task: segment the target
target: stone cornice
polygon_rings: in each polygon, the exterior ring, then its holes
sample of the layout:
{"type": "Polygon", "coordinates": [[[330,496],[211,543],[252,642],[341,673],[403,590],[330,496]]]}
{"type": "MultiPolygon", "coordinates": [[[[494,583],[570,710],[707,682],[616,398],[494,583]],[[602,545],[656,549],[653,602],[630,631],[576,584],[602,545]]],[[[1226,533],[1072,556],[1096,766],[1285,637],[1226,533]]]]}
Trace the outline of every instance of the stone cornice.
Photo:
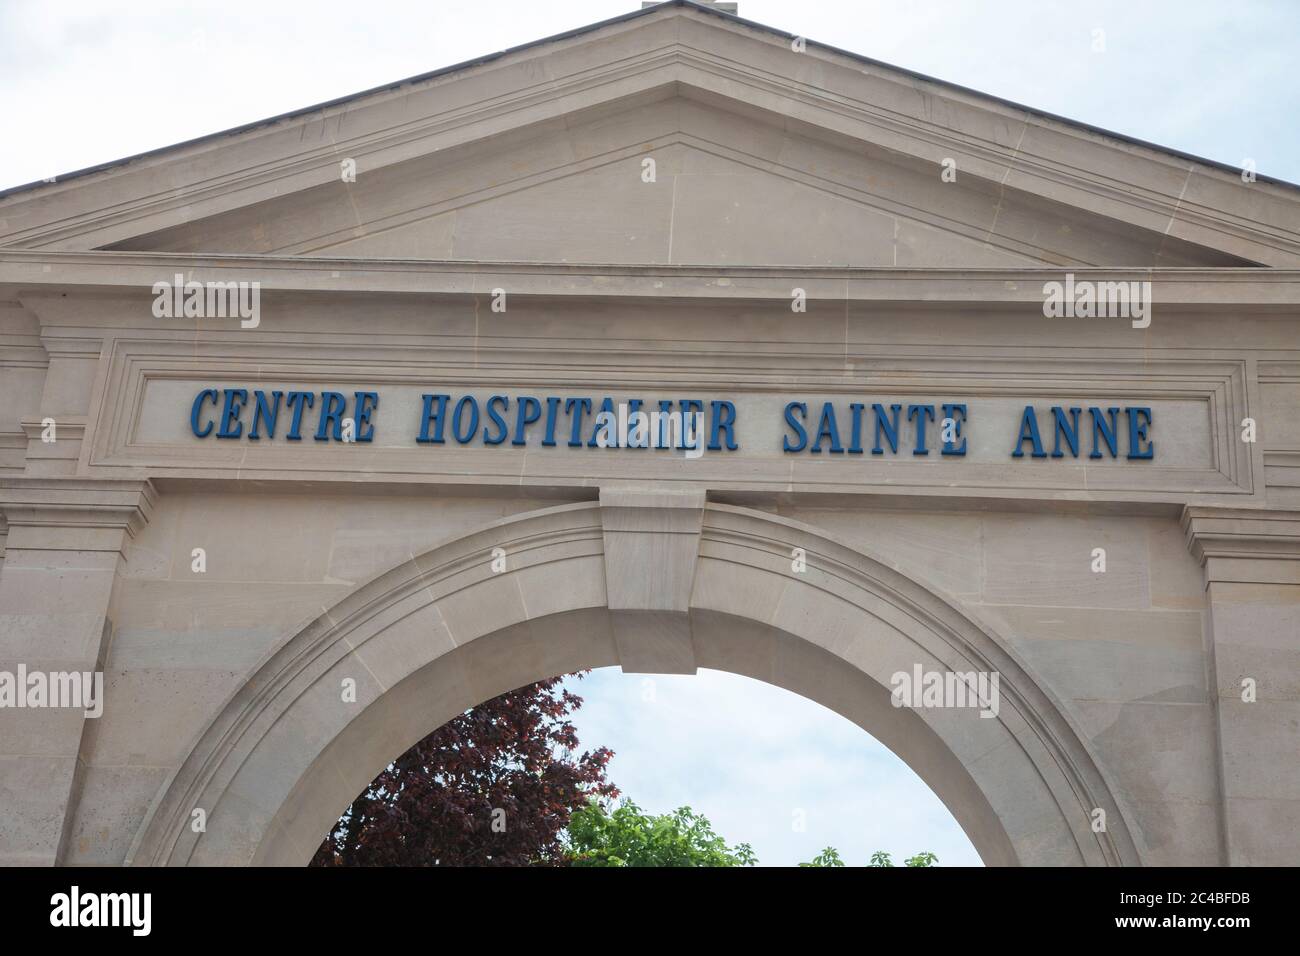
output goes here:
{"type": "Polygon", "coordinates": [[[1205,568],[1207,583],[1222,582],[1268,584],[1300,584],[1300,512],[1273,510],[1250,511],[1225,508],[1191,506],[1183,510],[1182,525],[1192,554],[1205,568]]]}
{"type": "Polygon", "coordinates": [[[256,255],[230,256],[121,252],[53,252],[0,249],[0,284],[20,291],[27,307],[38,310],[40,297],[69,291],[149,293],[154,282],[182,273],[187,280],[260,282],[263,294],[282,292],[447,295],[486,295],[499,286],[511,294],[559,297],[670,299],[676,298],[789,300],[794,287],[802,288],[810,299],[926,304],[959,303],[1018,304],[1041,308],[1044,282],[1061,280],[1066,272],[1095,281],[1150,281],[1155,305],[1201,308],[1230,304],[1294,315],[1300,310],[1300,270],[1241,268],[1040,268],[1018,269],[861,267],[587,264],[540,262],[489,262],[256,255]]]}
{"type": "MultiPolygon", "coordinates": [[[[56,429],[56,438],[60,435],[64,438],[70,440],[78,440],[84,438],[87,425],[87,416],[67,416],[52,416],[56,429]]],[[[44,419],[24,418],[19,424],[28,441],[41,441],[45,428],[44,419]]],[[[22,447],[27,447],[25,442],[22,447]]]]}
{"type": "Polygon", "coordinates": [[[0,479],[0,508],[11,530],[22,527],[60,527],[122,530],[132,537],[149,522],[157,497],[157,492],[149,480],[102,480],[82,478],[13,477],[0,479]]]}

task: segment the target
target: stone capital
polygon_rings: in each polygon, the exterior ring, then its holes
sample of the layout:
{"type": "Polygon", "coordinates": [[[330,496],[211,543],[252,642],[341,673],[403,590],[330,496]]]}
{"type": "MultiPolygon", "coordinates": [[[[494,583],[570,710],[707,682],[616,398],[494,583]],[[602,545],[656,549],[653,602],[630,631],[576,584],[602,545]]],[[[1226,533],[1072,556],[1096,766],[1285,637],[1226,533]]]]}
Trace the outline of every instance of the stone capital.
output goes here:
{"type": "Polygon", "coordinates": [[[118,551],[125,539],[132,537],[147,524],[157,498],[157,492],[149,480],[103,480],[86,478],[34,477],[0,478],[0,507],[9,529],[8,549],[53,547],[59,549],[118,551]]]}
{"type": "Polygon", "coordinates": [[[1183,512],[1182,525],[1191,553],[1204,566],[1206,583],[1281,584],[1300,584],[1300,512],[1275,510],[1252,510],[1205,507],[1186,507],[1183,512]]]}

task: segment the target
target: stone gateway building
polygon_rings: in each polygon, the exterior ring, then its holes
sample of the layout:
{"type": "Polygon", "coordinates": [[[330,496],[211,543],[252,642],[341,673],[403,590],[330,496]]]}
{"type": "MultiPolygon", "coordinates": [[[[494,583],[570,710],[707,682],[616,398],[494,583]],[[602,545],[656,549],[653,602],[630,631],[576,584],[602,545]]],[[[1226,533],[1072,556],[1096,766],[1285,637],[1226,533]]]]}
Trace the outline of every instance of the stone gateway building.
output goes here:
{"type": "Polygon", "coordinates": [[[1300,864],[1300,189],[1067,121],[678,0],[363,94],[0,195],[0,862],[11,864],[304,864],[341,811],[386,763],[454,714],[517,685],[581,668],[616,665],[633,672],[734,671],[793,690],[860,724],[901,756],[945,802],[989,865],[1300,864]]]}

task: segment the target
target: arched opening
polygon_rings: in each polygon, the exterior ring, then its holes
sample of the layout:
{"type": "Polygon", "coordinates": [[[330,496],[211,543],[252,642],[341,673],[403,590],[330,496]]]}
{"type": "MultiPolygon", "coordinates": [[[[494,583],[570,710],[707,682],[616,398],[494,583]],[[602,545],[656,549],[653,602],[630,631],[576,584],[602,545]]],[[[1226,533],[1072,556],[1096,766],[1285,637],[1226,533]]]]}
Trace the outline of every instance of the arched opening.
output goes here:
{"type": "MultiPolygon", "coordinates": [[[[901,757],[945,803],[988,865],[1138,863],[1122,814],[1082,739],[1050,696],[999,637],[930,589],[822,531],[749,509],[713,504],[703,507],[688,581],[689,608],[676,615],[653,606],[610,610],[607,586],[607,508],[584,503],[549,508],[505,520],[405,563],[364,586],[281,645],[213,722],[152,809],[131,852],[135,864],[303,864],[332,822],[387,762],[458,712],[518,686],[572,670],[628,664],[629,639],[645,647],[684,628],[694,666],[745,675],[808,697],[860,725],[901,757]],[[1000,708],[990,720],[971,709],[894,707],[889,676],[919,665],[928,670],[997,672],[1001,678],[1000,708]],[[339,690],[345,680],[356,681],[357,703],[344,704],[339,690]],[[188,824],[196,807],[205,810],[206,830],[197,834],[188,824]],[[792,573],[790,555],[797,548],[806,555],[806,569],[792,573]],[[1095,809],[1105,810],[1108,826],[1100,833],[1090,827],[1095,809]],[[494,548],[509,555],[506,570],[492,569],[494,548]]],[[[638,515],[639,527],[656,528],[656,508],[638,515]]],[[[679,545],[682,527],[665,519],[664,526],[679,545]]]]}
{"type": "Polygon", "coordinates": [[[390,762],[321,839],[312,866],[604,866],[694,866],[898,865],[981,866],[974,846],[943,803],[901,759],[862,728],[801,695],[741,675],[701,668],[694,674],[642,674],[606,667],[525,685],[456,716],[390,762]]]}
{"type": "Polygon", "coordinates": [[[876,852],[887,852],[897,866],[921,852],[934,852],[939,867],[982,866],[979,854],[945,805],[901,759],[862,728],[801,695],[733,673],[701,669],[694,675],[641,675],[606,667],[563,684],[584,700],[571,718],[583,751],[605,746],[614,753],[607,766],[607,777],[648,815],[665,814],[685,806],[709,821],[729,845],[749,844],[760,866],[791,866],[810,861],[830,846],[848,866],[865,866],[876,852]]]}

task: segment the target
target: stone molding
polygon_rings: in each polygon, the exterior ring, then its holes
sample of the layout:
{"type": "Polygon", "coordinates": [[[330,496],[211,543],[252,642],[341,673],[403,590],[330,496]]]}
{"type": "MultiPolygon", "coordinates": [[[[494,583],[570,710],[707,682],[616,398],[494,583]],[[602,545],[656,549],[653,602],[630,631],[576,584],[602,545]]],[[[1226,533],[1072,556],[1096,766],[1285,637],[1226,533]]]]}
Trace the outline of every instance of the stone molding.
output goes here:
{"type": "MultiPolygon", "coordinates": [[[[289,291],[317,293],[390,293],[487,297],[494,287],[508,287],[513,295],[554,297],[755,300],[789,301],[792,283],[805,289],[808,299],[939,306],[945,303],[1016,305],[1042,313],[1043,282],[1062,278],[1064,266],[1014,269],[815,266],[654,265],[553,262],[484,262],[276,255],[222,255],[97,251],[73,252],[0,248],[0,282],[25,290],[24,303],[32,311],[43,308],[41,298],[82,286],[87,293],[131,292],[147,304],[153,282],[179,272],[196,281],[257,281],[267,296],[289,291]]],[[[1151,281],[1153,302],[1160,307],[1230,305],[1293,317],[1300,287],[1300,268],[1069,267],[1070,273],[1095,281],[1151,281]]],[[[69,354],[92,354],[98,343],[90,340],[59,347],[69,354]]]]}
{"type": "MultiPolygon", "coordinates": [[[[562,505],[504,519],[391,569],[323,612],[274,650],[203,733],[155,799],[126,860],[134,865],[305,862],[333,812],[367,783],[371,761],[386,759],[462,708],[528,680],[583,667],[621,663],[609,595],[606,547],[639,549],[652,566],[668,567],[664,537],[699,543],[689,598],[691,637],[710,663],[791,687],[831,706],[857,706],[859,681],[871,691],[879,739],[915,761],[992,862],[1140,863],[1120,801],[1069,716],[1004,639],[950,602],[884,563],[818,529],[744,508],[704,504],[697,498],[613,491],[597,502],[562,505]],[[917,655],[948,667],[996,669],[1003,676],[1002,707],[995,721],[891,707],[884,686],[890,668],[917,655]],[[361,674],[358,711],[338,707],[338,678],[361,674]],[[793,542],[808,550],[809,574],[791,575],[789,553],[793,542]],[[788,662],[801,656],[831,670],[792,677],[788,662]],[[187,826],[194,807],[207,809],[208,829],[201,837],[187,826]],[[1094,807],[1107,810],[1107,832],[1091,833],[1088,818],[1094,807]],[[507,554],[507,574],[489,570],[496,547],[507,554]],[[764,666],[761,648],[780,646],[764,666]]],[[[670,586],[639,602],[656,607],[621,613],[682,616],[682,589],[670,586]]],[[[615,602],[638,603],[636,595],[616,596],[615,602]]]]}
{"type": "Polygon", "coordinates": [[[1191,552],[1205,569],[1207,583],[1300,584],[1300,512],[1276,510],[1246,510],[1194,506],[1183,509],[1182,526],[1191,552]]]}
{"type": "Polygon", "coordinates": [[[319,333],[308,338],[250,340],[236,331],[206,347],[213,352],[198,372],[193,345],[179,333],[115,338],[106,363],[99,419],[84,460],[90,474],[145,473],[157,478],[274,479],[298,475],[343,482],[362,475],[405,483],[462,483],[468,475],[483,486],[585,487],[645,479],[736,491],[951,496],[959,489],[984,499],[1096,500],[1203,505],[1262,492],[1262,474],[1249,445],[1235,440],[1235,425],[1246,412],[1249,380],[1245,361],[1185,355],[1138,357],[1045,346],[1015,357],[990,356],[966,345],[909,350],[907,371],[890,371],[898,360],[866,343],[812,342],[795,349],[758,348],[739,343],[707,348],[690,343],[658,351],[632,338],[608,336],[597,347],[562,334],[548,340],[548,365],[531,365],[527,342],[502,336],[487,345],[460,333],[411,339],[358,344],[319,333]],[[152,386],[176,381],[256,382],[270,368],[295,369],[295,381],[323,385],[336,380],[340,362],[380,389],[407,387],[418,375],[456,388],[495,387],[587,387],[597,394],[618,394],[632,388],[762,395],[782,390],[843,397],[860,391],[864,372],[888,388],[931,394],[945,389],[976,402],[981,395],[1072,399],[1091,390],[1140,393],[1159,400],[1203,402],[1209,422],[1208,460],[1196,468],[1167,468],[1159,461],[1136,468],[1088,469],[1086,460],[1050,471],[1008,468],[1004,462],[961,462],[956,474],[940,474],[918,461],[853,462],[853,468],[821,469],[812,462],[761,452],[748,459],[741,477],[728,457],[707,455],[684,466],[661,456],[634,463],[616,454],[591,460],[469,445],[450,458],[434,462],[416,445],[380,444],[327,460],[282,442],[253,450],[237,442],[151,441],[141,434],[138,420],[152,386]]]}
{"type": "MultiPolygon", "coordinates": [[[[75,529],[117,530],[132,538],[148,523],[157,499],[157,492],[149,480],[8,477],[0,479],[0,508],[10,529],[9,548],[18,546],[18,529],[66,528],[75,529]]],[[[115,547],[94,548],[94,550],[119,550],[115,547]]]]}
{"type": "MultiPolygon", "coordinates": [[[[87,416],[59,415],[49,416],[54,419],[58,433],[64,438],[70,441],[78,441],[84,438],[87,426],[87,416]]],[[[29,419],[25,418],[18,423],[27,441],[41,442],[44,428],[44,420],[35,418],[29,419]]]]}

